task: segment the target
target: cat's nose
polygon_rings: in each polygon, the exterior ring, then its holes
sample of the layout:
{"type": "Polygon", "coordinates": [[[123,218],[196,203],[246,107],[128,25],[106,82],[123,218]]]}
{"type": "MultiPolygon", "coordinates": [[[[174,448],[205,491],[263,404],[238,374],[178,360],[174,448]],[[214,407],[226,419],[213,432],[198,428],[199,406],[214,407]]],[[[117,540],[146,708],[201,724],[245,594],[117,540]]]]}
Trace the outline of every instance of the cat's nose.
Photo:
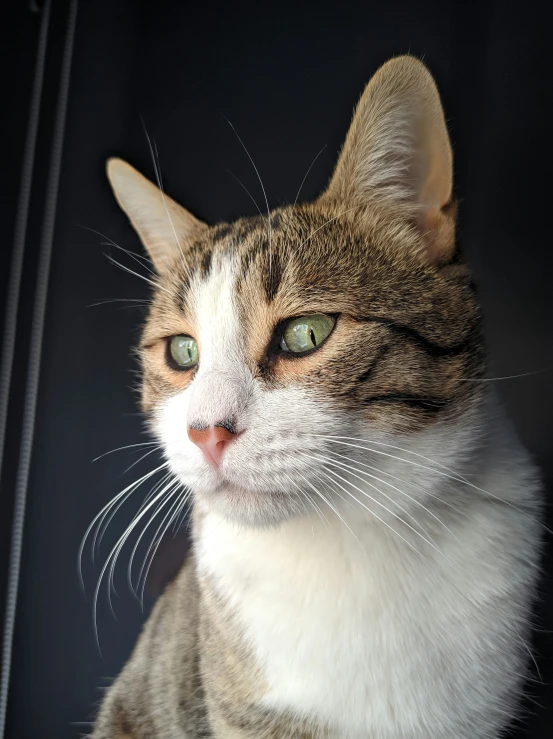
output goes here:
{"type": "Polygon", "coordinates": [[[191,441],[200,448],[207,462],[216,468],[220,465],[224,453],[228,445],[237,438],[237,434],[232,432],[226,425],[221,424],[199,429],[192,427],[188,427],[188,435],[191,441]]]}

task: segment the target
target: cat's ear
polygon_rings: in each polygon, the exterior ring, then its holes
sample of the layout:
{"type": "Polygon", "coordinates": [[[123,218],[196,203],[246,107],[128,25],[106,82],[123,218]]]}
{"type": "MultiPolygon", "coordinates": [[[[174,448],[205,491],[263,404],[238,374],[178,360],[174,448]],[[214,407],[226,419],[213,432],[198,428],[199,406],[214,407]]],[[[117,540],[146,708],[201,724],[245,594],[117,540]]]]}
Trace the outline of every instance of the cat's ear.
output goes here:
{"type": "Polygon", "coordinates": [[[433,262],[446,261],[454,249],[455,208],[452,202],[452,152],[437,87],[428,69],[415,57],[404,56],[391,59],[378,70],[368,84],[359,102],[331,182],[323,198],[339,200],[352,206],[381,202],[396,206],[414,220],[424,237],[429,260],[433,262]]]}
{"type": "Polygon", "coordinates": [[[108,178],[118,203],[126,214],[145,247],[157,271],[162,272],[174,263],[176,256],[186,250],[187,244],[207,227],[204,223],[200,221],[173,200],[126,162],[117,158],[112,158],[107,161],[106,168],[108,178]]]}

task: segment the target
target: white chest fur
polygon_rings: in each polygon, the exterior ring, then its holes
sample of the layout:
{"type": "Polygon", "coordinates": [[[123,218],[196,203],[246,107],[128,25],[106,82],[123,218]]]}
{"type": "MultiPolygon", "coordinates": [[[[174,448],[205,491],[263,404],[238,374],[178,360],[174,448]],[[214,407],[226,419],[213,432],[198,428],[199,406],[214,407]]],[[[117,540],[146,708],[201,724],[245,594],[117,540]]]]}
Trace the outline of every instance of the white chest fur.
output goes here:
{"type": "Polygon", "coordinates": [[[489,736],[500,723],[513,682],[512,671],[520,671],[521,640],[515,615],[528,574],[519,572],[504,545],[509,519],[488,514],[485,506],[476,509],[454,532],[435,539],[439,552],[425,544],[406,528],[397,530],[421,553],[416,552],[390,530],[356,515],[346,521],[352,532],[336,518],[324,523],[316,517],[294,520],[277,529],[262,530],[242,529],[211,514],[204,519],[197,548],[199,570],[208,573],[236,613],[269,685],[263,703],[268,708],[297,712],[333,727],[336,737],[390,739],[422,737],[436,739],[489,736]]]}

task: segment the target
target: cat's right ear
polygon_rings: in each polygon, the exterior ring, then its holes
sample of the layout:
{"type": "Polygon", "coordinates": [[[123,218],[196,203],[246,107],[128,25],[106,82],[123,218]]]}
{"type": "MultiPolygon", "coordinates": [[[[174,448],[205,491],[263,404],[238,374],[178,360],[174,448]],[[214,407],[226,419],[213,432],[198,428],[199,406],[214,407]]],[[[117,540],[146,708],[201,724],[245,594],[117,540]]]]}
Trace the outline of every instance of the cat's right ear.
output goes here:
{"type": "Polygon", "coordinates": [[[156,269],[160,274],[175,262],[176,257],[186,251],[187,244],[208,227],[196,218],[126,162],[117,158],[112,158],[107,161],[106,167],[107,175],[117,202],[126,214],[145,247],[156,269]]]}

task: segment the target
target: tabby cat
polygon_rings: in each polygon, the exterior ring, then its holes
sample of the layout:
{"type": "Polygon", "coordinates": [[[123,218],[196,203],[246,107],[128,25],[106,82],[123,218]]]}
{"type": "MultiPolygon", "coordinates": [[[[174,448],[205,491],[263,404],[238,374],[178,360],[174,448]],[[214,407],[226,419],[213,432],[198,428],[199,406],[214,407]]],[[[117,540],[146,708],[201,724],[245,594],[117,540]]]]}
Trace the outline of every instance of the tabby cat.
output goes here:
{"type": "Polygon", "coordinates": [[[529,621],[540,551],[540,487],[535,470],[484,379],[486,369],[478,302],[469,271],[458,255],[455,233],[456,208],[452,190],[452,153],[438,92],[428,69],[414,57],[394,58],[377,71],[362,95],[329,187],[317,200],[209,228],[120,159],[109,160],[107,170],[116,198],[148,251],[157,275],[140,347],[143,381],[143,407],[175,478],[193,493],[193,548],[185,564],[159,600],[128,663],[103,700],[93,739],[478,739],[498,737],[514,716],[529,658],[529,621]]]}

